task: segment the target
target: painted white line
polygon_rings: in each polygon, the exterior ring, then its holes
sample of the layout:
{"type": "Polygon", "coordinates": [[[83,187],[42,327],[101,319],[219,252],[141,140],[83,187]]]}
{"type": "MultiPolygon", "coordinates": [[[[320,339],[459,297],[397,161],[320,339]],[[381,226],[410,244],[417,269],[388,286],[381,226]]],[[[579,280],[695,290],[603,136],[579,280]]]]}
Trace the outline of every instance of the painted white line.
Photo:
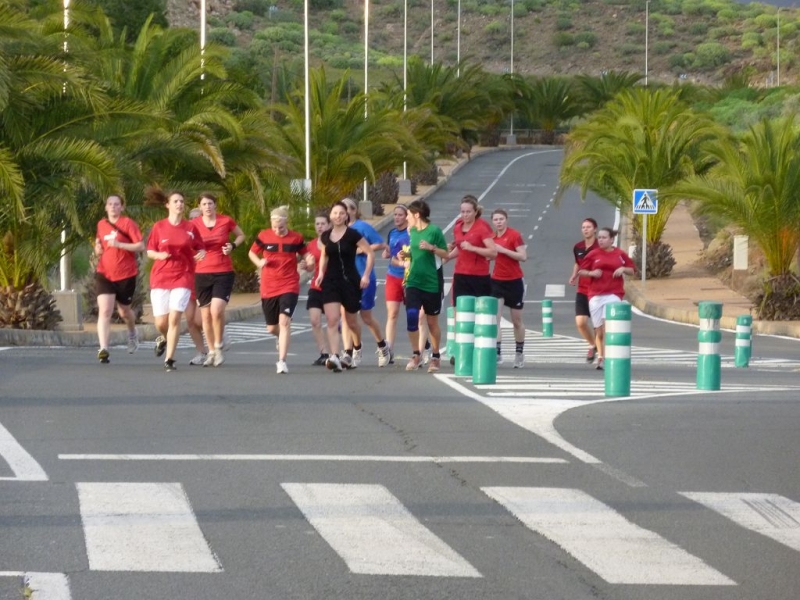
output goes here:
{"type": "Polygon", "coordinates": [[[553,488],[486,487],[481,490],[512,512],[524,525],[555,543],[606,581],[613,584],[720,586],[737,584],[698,558],[658,535],[631,522],[608,506],[580,490],[553,488]]]}
{"type": "Polygon", "coordinates": [[[0,477],[0,481],[47,481],[48,477],[46,473],[27,451],[22,447],[5,427],[0,422],[0,456],[6,461],[8,465],[14,473],[15,477],[0,477]]]}
{"type": "Polygon", "coordinates": [[[77,487],[81,514],[90,569],[100,571],[173,572],[221,572],[222,568],[203,536],[181,483],[96,483],[78,482],[77,487]]]}
{"type": "Polygon", "coordinates": [[[546,284],[545,289],[545,298],[554,298],[556,297],[561,298],[565,297],[565,285],[561,284],[546,284]]]}
{"type": "Polygon", "coordinates": [[[728,518],[741,526],[770,538],[796,551],[800,551],[800,504],[778,494],[754,493],[715,493],[679,492],[684,496],[728,518]]]}
{"type": "Polygon", "coordinates": [[[59,460],[98,461],[222,461],[303,462],[370,462],[401,463],[509,463],[532,464],[564,464],[569,462],[561,458],[501,456],[391,456],[369,455],[282,455],[260,454],[59,454],[59,460]]]}
{"type": "MultiPolygon", "coordinates": [[[[6,572],[0,571],[0,577],[11,577],[23,579],[24,585],[30,592],[30,596],[23,596],[31,600],[71,600],[70,588],[68,578],[65,574],[59,573],[35,572],[6,572]]],[[[19,597],[23,598],[22,592],[19,597]]]]}
{"type": "Polygon", "coordinates": [[[403,575],[476,578],[482,576],[477,570],[423,525],[382,485],[282,483],[282,487],[316,530],[342,559],[353,573],[366,574],[403,575]]]}

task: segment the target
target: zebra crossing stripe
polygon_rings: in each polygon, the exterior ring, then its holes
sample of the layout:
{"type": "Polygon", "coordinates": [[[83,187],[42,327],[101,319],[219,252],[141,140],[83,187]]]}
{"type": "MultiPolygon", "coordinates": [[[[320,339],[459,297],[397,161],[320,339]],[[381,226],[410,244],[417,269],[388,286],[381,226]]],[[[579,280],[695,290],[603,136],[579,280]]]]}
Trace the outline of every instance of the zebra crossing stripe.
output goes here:
{"type": "Polygon", "coordinates": [[[6,572],[0,571],[0,577],[8,577],[21,578],[24,582],[25,589],[29,592],[29,595],[20,594],[20,598],[24,597],[30,600],[71,600],[71,596],[68,578],[65,574],[59,573],[37,572],[6,572]]]}
{"type": "Polygon", "coordinates": [[[353,573],[366,574],[481,578],[480,573],[446,544],[425,527],[383,485],[281,483],[282,487],[316,530],[342,559],[353,573]]]}
{"type": "Polygon", "coordinates": [[[0,455],[6,462],[14,474],[14,477],[0,477],[0,481],[47,481],[48,477],[44,470],[28,452],[24,449],[4,426],[0,422],[0,455]]]}
{"type": "Polygon", "coordinates": [[[171,572],[221,572],[222,568],[202,534],[182,485],[178,483],[96,483],[78,482],[77,487],[81,514],[90,569],[100,571],[171,572]]]}
{"type": "Polygon", "coordinates": [[[608,506],[580,490],[555,488],[487,487],[481,490],[504,506],[526,526],[555,543],[606,581],[613,584],[721,586],[737,584],[698,558],[658,535],[631,522],[608,506]]]}
{"type": "Polygon", "coordinates": [[[770,538],[796,551],[800,551],[800,504],[780,495],[763,493],[719,493],[679,492],[684,496],[726,517],[741,526],[770,538]]]}

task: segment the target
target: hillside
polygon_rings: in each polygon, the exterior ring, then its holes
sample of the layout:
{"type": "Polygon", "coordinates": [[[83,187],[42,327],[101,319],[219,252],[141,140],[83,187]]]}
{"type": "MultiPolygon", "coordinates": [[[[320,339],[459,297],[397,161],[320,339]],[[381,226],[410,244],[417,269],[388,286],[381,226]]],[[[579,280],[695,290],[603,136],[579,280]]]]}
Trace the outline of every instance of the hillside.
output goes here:
{"type": "MultiPolygon", "coordinates": [[[[651,0],[648,48],[649,77],[669,83],[677,79],[714,83],[748,68],[755,85],[775,85],[778,8],[761,4],[738,4],[729,0],[651,0]]],[[[527,75],[599,73],[605,70],[645,71],[645,1],[614,0],[514,0],[514,71],[527,75]]],[[[239,56],[267,69],[275,59],[290,65],[302,59],[302,2],[295,0],[241,0],[208,0],[209,39],[238,48],[239,56]]],[[[310,52],[315,63],[323,62],[335,69],[363,70],[363,3],[355,0],[311,0],[310,52]]],[[[510,69],[510,1],[462,0],[461,57],[473,59],[495,73],[510,69]]],[[[370,7],[370,63],[379,73],[402,65],[403,35],[403,0],[372,0],[370,7]]],[[[434,0],[434,60],[452,64],[456,62],[457,0],[434,0]]],[[[431,53],[431,4],[426,0],[408,0],[409,53],[428,61],[431,53]]],[[[780,9],[781,84],[796,81],[796,56],[799,25],[795,9],[780,9]]],[[[168,0],[170,24],[195,28],[199,25],[199,0],[188,3],[168,0]]]]}

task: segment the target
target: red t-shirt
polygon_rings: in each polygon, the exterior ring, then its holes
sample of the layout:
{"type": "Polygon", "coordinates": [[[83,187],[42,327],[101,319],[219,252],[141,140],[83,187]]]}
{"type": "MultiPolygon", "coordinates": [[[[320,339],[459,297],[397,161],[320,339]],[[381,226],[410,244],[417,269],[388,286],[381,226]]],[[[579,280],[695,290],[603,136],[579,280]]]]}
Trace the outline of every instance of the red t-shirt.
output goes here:
{"type": "Polygon", "coordinates": [[[167,252],[171,255],[167,260],[155,260],[150,275],[150,289],[161,289],[194,288],[195,254],[203,249],[201,235],[196,226],[190,221],[182,220],[176,225],[171,224],[167,218],[155,223],[150,233],[147,244],[147,250],[152,250],[158,252],[167,252]]]}
{"type": "Polygon", "coordinates": [[[321,253],[321,249],[319,246],[319,239],[317,238],[307,244],[306,251],[314,257],[314,269],[311,281],[310,288],[319,291],[323,288],[315,283],[319,274],[319,264],[321,253]]]}
{"type": "Polygon", "coordinates": [[[300,294],[299,278],[299,274],[297,270],[297,257],[306,253],[306,246],[302,234],[289,230],[285,236],[279,236],[271,229],[267,229],[260,232],[251,247],[250,251],[267,259],[267,263],[263,269],[261,275],[260,291],[262,298],[269,298],[288,293],[300,294]]]}
{"type": "MultiPolygon", "coordinates": [[[[585,257],[593,250],[599,248],[596,237],[594,241],[588,248],[586,245],[586,241],[582,240],[574,245],[573,252],[576,264],[580,267],[585,257]]],[[[592,278],[586,277],[579,277],[578,280],[577,293],[588,295],[589,288],[592,278]]]]}
{"type": "Polygon", "coordinates": [[[229,242],[231,233],[236,229],[237,225],[231,217],[217,214],[213,227],[206,226],[201,215],[192,220],[200,233],[206,254],[203,260],[196,264],[196,273],[226,273],[234,270],[231,256],[223,254],[222,247],[229,242]]]}
{"type": "Polygon", "coordinates": [[[588,293],[589,298],[600,295],[614,294],[622,298],[624,294],[624,277],[613,277],[613,273],[620,267],[627,267],[634,268],[634,263],[625,252],[617,248],[612,247],[609,251],[598,248],[588,253],[582,263],[581,268],[588,270],[594,270],[599,269],[603,272],[600,278],[591,278],[588,293]]]}
{"type": "Polygon", "coordinates": [[[136,276],[138,272],[136,253],[118,248],[108,246],[109,242],[114,239],[123,243],[138,243],[143,239],[138,225],[131,219],[121,215],[113,225],[106,218],[98,222],[96,237],[100,241],[103,251],[97,266],[97,272],[110,281],[116,282],[136,276]]]}
{"type": "MultiPolygon", "coordinates": [[[[501,281],[510,281],[519,279],[524,277],[520,262],[505,255],[498,252],[495,262],[492,278],[501,281]]],[[[502,236],[496,236],[494,239],[495,244],[509,250],[516,251],[517,248],[525,245],[523,240],[519,232],[511,228],[507,228],[502,236]]]]}
{"type": "Polygon", "coordinates": [[[455,274],[476,275],[490,275],[490,260],[472,251],[466,251],[460,248],[462,242],[467,241],[477,247],[484,247],[484,240],[494,238],[494,232],[487,222],[478,218],[467,232],[462,231],[463,222],[460,218],[456,223],[454,228],[455,242],[459,249],[454,270],[455,274]]]}

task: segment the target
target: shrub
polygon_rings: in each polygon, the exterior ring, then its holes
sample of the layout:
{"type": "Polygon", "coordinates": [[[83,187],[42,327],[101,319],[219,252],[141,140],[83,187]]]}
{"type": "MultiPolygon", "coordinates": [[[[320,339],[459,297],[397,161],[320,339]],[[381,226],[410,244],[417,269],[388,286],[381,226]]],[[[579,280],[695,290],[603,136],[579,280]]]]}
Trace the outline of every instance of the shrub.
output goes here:
{"type": "Polygon", "coordinates": [[[385,6],[381,7],[380,16],[385,17],[389,19],[402,18],[404,11],[404,6],[403,2],[394,2],[385,6]]]}
{"type": "Polygon", "coordinates": [[[559,31],[565,31],[571,29],[573,26],[571,18],[568,16],[562,15],[557,18],[556,25],[556,29],[559,31]]]}
{"type": "Polygon", "coordinates": [[[760,34],[756,32],[747,32],[743,34],[742,39],[741,47],[744,49],[749,49],[759,47],[763,44],[762,38],[760,34]]]}
{"type": "Polygon", "coordinates": [[[362,30],[358,23],[348,20],[341,23],[341,32],[346,35],[351,35],[359,33],[362,30]]]}
{"type": "Polygon", "coordinates": [[[504,8],[499,5],[493,4],[485,4],[479,7],[479,14],[486,16],[495,16],[501,14],[504,8]]]}
{"type": "Polygon", "coordinates": [[[342,8],[343,6],[343,0],[309,0],[309,8],[316,10],[328,10],[342,8]]]}
{"type": "Polygon", "coordinates": [[[593,32],[587,31],[577,33],[574,37],[576,44],[582,49],[592,48],[596,45],[597,41],[597,36],[593,32]],[[585,47],[581,46],[585,44],[585,47]]]}
{"type": "Polygon", "coordinates": [[[708,24],[703,22],[693,22],[689,28],[689,33],[693,35],[698,36],[705,35],[708,30],[708,24]]]}
{"type": "Polygon", "coordinates": [[[669,53],[676,45],[676,43],[671,41],[659,41],[653,44],[652,50],[655,55],[665,55],[669,53]]]}
{"type": "Polygon", "coordinates": [[[525,0],[522,4],[528,12],[538,12],[543,9],[544,3],[540,0],[525,0]]]}
{"type": "Polygon", "coordinates": [[[777,24],[777,19],[775,15],[765,14],[761,14],[754,18],[754,22],[757,27],[761,30],[772,29],[776,28],[777,24]]]}
{"type": "Polygon", "coordinates": [[[736,11],[732,9],[726,8],[727,9],[722,9],[717,12],[717,18],[723,21],[731,21],[735,20],[738,16],[736,11]]]}
{"type": "Polygon", "coordinates": [[[244,11],[242,12],[232,12],[224,17],[225,22],[233,25],[239,29],[246,30],[252,28],[254,21],[254,14],[249,11],[244,11]]]}
{"type": "Polygon", "coordinates": [[[576,46],[578,49],[582,51],[589,50],[591,47],[587,42],[583,41],[579,42],[576,46]]]}
{"type": "Polygon", "coordinates": [[[719,27],[711,28],[708,33],[708,36],[713,39],[721,39],[727,37],[734,36],[736,33],[736,29],[730,25],[726,27],[719,27]]]}
{"type": "Polygon", "coordinates": [[[500,36],[506,33],[507,29],[506,24],[500,21],[492,21],[485,26],[483,30],[487,35],[494,36],[500,36]]]}
{"type": "Polygon", "coordinates": [[[557,32],[553,37],[553,43],[557,48],[566,47],[574,45],[575,42],[574,37],[572,34],[565,32],[557,32]]]}
{"type": "Polygon", "coordinates": [[[620,47],[620,53],[624,56],[628,56],[640,54],[644,57],[644,46],[639,44],[633,43],[623,43],[620,47]]]}
{"type": "Polygon", "coordinates": [[[330,19],[337,22],[341,22],[347,20],[348,16],[347,12],[343,9],[336,9],[331,11],[329,15],[330,19]]]}
{"type": "Polygon", "coordinates": [[[626,32],[629,36],[636,37],[640,37],[644,38],[646,28],[644,24],[633,22],[628,24],[626,28],[626,32]]]}
{"type": "Polygon", "coordinates": [[[248,11],[255,15],[261,16],[265,16],[269,10],[269,7],[273,4],[272,0],[236,0],[233,7],[235,11],[240,12],[248,11]]]}
{"type": "Polygon", "coordinates": [[[515,18],[521,18],[527,15],[529,11],[525,4],[515,3],[513,13],[515,18]]]}
{"type": "Polygon", "coordinates": [[[218,43],[225,46],[232,47],[236,46],[236,36],[234,32],[227,28],[211,28],[208,33],[208,41],[211,42],[218,43]]]}

